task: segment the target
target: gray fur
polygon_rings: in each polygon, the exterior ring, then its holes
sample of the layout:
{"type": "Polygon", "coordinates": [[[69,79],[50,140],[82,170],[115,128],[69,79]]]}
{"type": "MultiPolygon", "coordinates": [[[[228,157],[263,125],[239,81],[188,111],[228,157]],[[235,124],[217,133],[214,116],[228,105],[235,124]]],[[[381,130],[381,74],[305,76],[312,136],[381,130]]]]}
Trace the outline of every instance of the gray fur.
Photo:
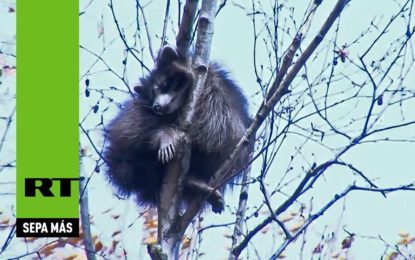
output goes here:
{"type": "MultiPolygon", "coordinates": [[[[189,95],[191,87],[194,83],[194,76],[188,61],[184,60],[171,47],[165,47],[160,54],[155,68],[148,77],[141,79],[141,84],[134,88],[138,94],[136,99],[127,103],[125,107],[113,121],[108,128],[107,136],[110,144],[105,154],[108,165],[107,176],[121,194],[130,195],[136,195],[139,203],[151,206],[156,204],[167,163],[174,158],[176,146],[183,134],[178,128],[180,117],[185,103],[189,95]],[[159,107],[160,95],[169,95],[163,97],[163,101],[170,100],[163,103],[163,107],[159,107]]],[[[222,69],[220,65],[213,63],[209,66],[206,82],[197,105],[189,134],[192,142],[192,151],[187,184],[183,192],[185,202],[200,196],[204,196],[213,189],[207,183],[234,148],[237,143],[243,136],[250,122],[247,110],[247,102],[240,89],[228,76],[227,72],[222,69]]],[[[223,208],[223,199],[219,192],[214,192],[208,200],[214,212],[221,212],[223,208]]],[[[240,169],[248,163],[249,151],[245,150],[237,160],[235,169],[240,169]]]]}

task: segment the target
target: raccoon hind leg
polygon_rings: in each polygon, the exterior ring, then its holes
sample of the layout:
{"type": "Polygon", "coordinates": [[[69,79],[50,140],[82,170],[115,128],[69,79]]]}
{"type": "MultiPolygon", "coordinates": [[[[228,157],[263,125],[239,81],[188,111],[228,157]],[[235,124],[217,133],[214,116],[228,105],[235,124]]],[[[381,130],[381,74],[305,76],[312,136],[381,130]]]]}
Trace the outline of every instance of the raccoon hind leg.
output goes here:
{"type": "Polygon", "coordinates": [[[207,196],[209,193],[209,198],[208,196],[207,201],[212,207],[212,211],[219,214],[223,212],[224,208],[224,201],[222,193],[219,190],[215,189],[203,181],[195,178],[189,177],[186,181],[186,186],[190,191],[190,193],[195,192],[200,196],[207,196]]]}

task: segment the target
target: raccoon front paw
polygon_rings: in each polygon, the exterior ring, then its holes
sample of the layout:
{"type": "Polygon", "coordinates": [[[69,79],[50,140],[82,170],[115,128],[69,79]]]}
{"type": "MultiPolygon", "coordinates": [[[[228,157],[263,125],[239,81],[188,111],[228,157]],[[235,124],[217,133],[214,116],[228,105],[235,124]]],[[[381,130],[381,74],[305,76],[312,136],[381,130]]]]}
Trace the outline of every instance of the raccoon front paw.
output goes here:
{"type": "Polygon", "coordinates": [[[170,163],[168,162],[172,161],[176,153],[176,149],[178,144],[183,140],[185,136],[183,132],[176,130],[177,129],[173,130],[169,129],[171,130],[166,130],[161,133],[159,137],[160,139],[160,144],[158,152],[158,160],[163,164],[170,163]]]}
{"type": "Polygon", "coordinates": [[[166,138],[161,138],[160,147],[158,153],[158,160],[163,164],[165,164],[169,162],[174,158],[175,152],[175,147],[173,139],[169,137],[164,137],[166,138]]]}

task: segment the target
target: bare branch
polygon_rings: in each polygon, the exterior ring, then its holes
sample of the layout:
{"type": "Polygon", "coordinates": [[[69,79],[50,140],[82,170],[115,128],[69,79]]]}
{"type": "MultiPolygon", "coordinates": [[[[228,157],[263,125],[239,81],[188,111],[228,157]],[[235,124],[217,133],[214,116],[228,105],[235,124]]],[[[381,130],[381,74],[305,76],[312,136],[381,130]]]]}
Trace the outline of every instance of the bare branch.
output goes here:
{"type": "MultiPolygon", "coordinates": [[[[217,179],[212,180],[212,185],[216,187],[225,181],[219,178],[222,176],[227,176],[223,173],[232,168],[233,161],[237,154],[241,151],[243,146],[247,145],[247,141],[251,139],[272,109],[282,97],[284,95],[288,92],[288,87],[297,74],[321,42],[336,19],[341,13],[348,0],[339,0],[328,17],[318,33],[300,56],[283,80],[278,84],[278,76],[274,83],[278,85],[275,92],[263,106],[258,111],[251,125],[247,131],[244,137],[235,148],[234,152],[229,156],[227,160],[217,172],[215,175],[217,179]]],[[[298,35],[294,40],[290,48],[296,49],[301,40],[298,35]]],[[[290,56],[291,51],[289,51],[290,56]]]]}
{"type": "MultiPolygon", "coordinates": [[[[191,144],[188,137],[184,137],[185,141],[181,146],[181,150],[175,158],[173,162],[169,164],[162,187],[159,206],[159,217],[158,242],[164,254],[170,259],[176,259],[178,256],[181,239],[187,227],[190,223],[191,219],[186,219],[186,223],[183,223],[179,213],[181,198],[181,191],[183,187],[183,182],[189,167],[191,148],[191,144]]],[[[193,64],[196,83],[188,102],[184,117],[180,123],[181,128],[186,132],[192,121],[195,109],[201,90],[204,86],[208,68],[210,50],[213,33],[213,22],[217,1],[205,1],[202,2],[201,13],[199,20],[198,35],[194,57],[193,64]]],[[[184,51],[188,42],[186,41],[187,31],[190,21],[184,19],[190,19],[189,14],[190,10],[185,11],[182,31],[184,40],[181,44],[182,51],[184,51]]],[[[183,39],[182,37],[178,37],[179,41],[183,39]]],[[[150,253],[155,250],[149,250],[150,253]]]]}
{"type": "Polygon", "coordinates": [[[167,25],[169,17],[170,4],[170,0],[167,0],[166,3],[166,7],[164,19],[163,25],[163,29],[161,39],[161,43],[160,50],[166,43],[166,41],[167,25]]]}
{"type": "MultiPolygon", "coordinates": [[[[151,37],[150,35],[148,22],[146,18],[144,10],[139,0],[136,0],[136,4],[138,8],[141,12],[147,37],[148,45],[150,54],[153,60],[153,62],[156,58],[155,54],[153,50],[151,37]]],[[[137,14],[138,16],[138,13],[137,14]]],[[[137,18],[138,20],[138,17],[137,18]]]]}
{"type": "Polygon", "coordinates": [[[184,57],[189,57],[189,50],[191,42],[192,32],[198,4],[198,0],[187,0],[185,4],[184,9],[183,16],[180,25],[179,31],[176,39],[176,43],[177,49],[180,55],[184,57]]]}
{"type": "Polygon", "coordinates": [[[285,240],[284,242],[276,251],[271,257],[270,259],[277,259],[284,251],[299,235],[305,231],[308,226],[321,216],[329,209],[339,200],[344,197],[350,192],[356,190],[372,192],[384,194],[385,193],[400,191],[415,191],[414,185],[412,182],[411,184],[390,188],[381,189],[373,188],[366,188],[353,185],[349,187],[339,194],[336,194],[332,200],[331,200],[317,212],[309,217],[302,227],[290,238],[285,240]]]}
{"type": "Polygon", "coordinates": [[[146,68],[147,71],[150,71],[149,70],[142,60],[137,56],[134,49],[129,46],[129,44],[128,44],[124,33],[118,22],[114,9],[113,2],[114,1],[110,0],[109,6],[113,17],[113,19],[116,25],[120,38],[124,44],[127,51],[140,63],[142,67],[146,68]]]}
{"type": "MultiPolygon", "coordinates": [[[[246,212],[247,203],[248,197],[249,185],[248,181],[249,181],[251,171],[251,167],[249,166],[243,173],[241,189],[239,197],[239,200],[238,209],[236,213],[236,218],[234,230],[232,237],[232,244],[231,248],[234,248],[240,241],[242,237],[242,234],[244,219],[246,212]]],[[[230,260],[236,259],[234,255],[231,253],[228,258],[230,260]]]]}
{"type": "Polygon", "coordinates": [[[82,229],[84,236],[83,242],[85,247],[85,252],[88,260],[96,260],[94,244],[92,239],[90,223],[90,218],[88,201],[87,182],[88,184],[82,161],[83,157],[82,152],[80,155],[80,168],[81,172],[80,185],[80,207],[81,223],[82,229]]]}

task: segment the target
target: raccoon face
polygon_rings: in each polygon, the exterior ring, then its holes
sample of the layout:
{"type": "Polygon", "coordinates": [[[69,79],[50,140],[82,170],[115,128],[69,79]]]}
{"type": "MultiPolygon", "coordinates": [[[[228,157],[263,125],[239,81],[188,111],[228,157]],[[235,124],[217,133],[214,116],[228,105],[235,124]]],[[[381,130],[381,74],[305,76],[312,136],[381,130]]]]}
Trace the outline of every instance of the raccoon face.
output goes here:
{"type": "Polygon", "coordinates": [[[154,85],[152,87],[152,94],[153,98],[152,103],[152,110],[155,114],[160,115],[168,115],[173,113],[183,106],[188,96],[188,85],[186,82],[186,77],[180,73],[176,73],[168,77],[161,79],[163,80],[158,79],[154,81],[154,85]]]}
{"type": "Polygon", "coordinates": [[[180,61],[177,52],[171,47],[167,46],[162,49],[157,60],[157,65],[147,78],[141,79],[141,84],[133,89],[138,93],[140,101],[155,114],[160,116],[172,114],[177,111],[183,106],[187,99],[189,94],[189,91],[194,81],[192,70],[180,61]]]}

